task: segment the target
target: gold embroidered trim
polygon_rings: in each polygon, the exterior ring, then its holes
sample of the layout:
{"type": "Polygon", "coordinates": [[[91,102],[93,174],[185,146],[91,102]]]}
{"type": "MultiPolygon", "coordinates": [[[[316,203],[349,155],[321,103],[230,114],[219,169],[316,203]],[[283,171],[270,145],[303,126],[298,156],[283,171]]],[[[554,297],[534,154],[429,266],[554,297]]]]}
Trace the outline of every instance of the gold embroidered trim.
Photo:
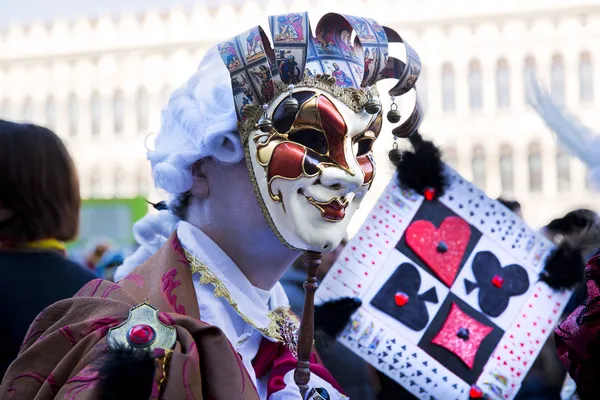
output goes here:
{"type": "Polygon", "coordinates": [[[164,356],[155,361],[162,372],[162,373],[158,382],[157,381],[157,385],[159,396],[162,392],[167,379],[168,371],[169,366],[173,351],[165,348],[165,352],[164,356]]]}
{"type": "Polygon", "coordinates": [[[215,287],[214,292],[214,296],[218,298],[224,298],[244,321],[252,326],[266,336],[286,344],[286,340],[281,333],[281,329],[290,321],[289,307],[279,307],[269,312],[268,317],[270,321],[268,327],[260,327],[248,317],[242,313],[237,304],[224,284],[206,265],[184,249],[185,256],[190,264],[192,274],[198,273],[200,275],[199,284],[211,284],[215,287]]]}
{"type": "MultiPolygon", "coordinates": [[[[368,100],[368,91],[354,88],[344,88],[337,85],[335,77],[325,74],[321,74],[313,77],[309,76],[305,77],[298,83],[294,85],[294,89],[303,88],[316,88],[329,93],[339,100],[343,102],[355,112],[361,111],[368,100]]],[[[254,104],[245,105],[243,113],[246,118],[243,122],[238,122],[238,130],[243,143],[245,143],[252,131],[256,129],[256,125],[263,112],[262,105],[254,104]]],[[[274,95],[273,100],[278,98],[282,94],[288,92],[288,85],[280,81],[274,81],[274,95]]],[[[376,86],[374,85],[368,88],[372,96],[376,98],[379,96],[376,86]]]]}

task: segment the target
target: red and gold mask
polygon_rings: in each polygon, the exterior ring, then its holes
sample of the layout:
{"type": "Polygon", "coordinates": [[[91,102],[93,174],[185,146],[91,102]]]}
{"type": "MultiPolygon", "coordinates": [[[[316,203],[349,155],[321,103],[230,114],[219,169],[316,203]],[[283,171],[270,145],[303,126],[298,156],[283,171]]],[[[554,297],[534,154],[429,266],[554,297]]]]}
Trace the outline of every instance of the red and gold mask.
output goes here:
{"type": "Polygon", "coordinates": [[[299,104],[298,112],[288,114],[283,103],[288,96],[283,96],[268,107],[267,112],[273,122],[273,129],[266,133],[257,129],[251,132],[248,141],[250,161],[256,184],[269,215],[277,231],[285,241],[293,247],[318,251],[328,251],[334,249],[343,239],[349,222],[371,184],[375,174],[375,166],[372,156],[372,147],[382,127],[382,112],[372,115],[363,110],[356,112],[327,92],[317,89],[303,89],[292,94],[299,104]]]}

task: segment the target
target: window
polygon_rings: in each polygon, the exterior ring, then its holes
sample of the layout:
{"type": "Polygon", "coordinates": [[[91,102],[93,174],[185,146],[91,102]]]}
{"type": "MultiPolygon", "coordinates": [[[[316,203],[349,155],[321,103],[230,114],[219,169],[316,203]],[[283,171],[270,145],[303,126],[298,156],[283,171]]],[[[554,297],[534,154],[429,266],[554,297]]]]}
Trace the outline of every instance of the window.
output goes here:
{"type": "Polygon", "coordinates": [[[478,146],[473,150],[472,163],[472,168],[473,182],[475,185],[485,191],[486,181],[486,163],[485,154],[483,148],[478,146]]]}
{"type": "Polygon", "coordinates": [[[570,182],[571,178],[570,173],[570,155],[561,148],[560,147],[556,154],[557,182],[557,186],[558,192],[564,193],[570,191],[570,182]]]}
{"type": "Polygon", "coordinates": [[[423,69],[421,72],[419,77],[417,81],[416,87],[423,110],[426,111],[428,107],[428,83],[426,71],[423,69]]]}
{"type": "Polygon", "coordinates": [[[528,163],[529,187],[530,192],[537,193],[542,191],[542,166],[541,149],[538,143],[534,143],[529,146],[528,163]]]}
{"type": "Polygon", "coordinates": [[[68,110],[69,116],[68,114],[69,122],[69,136],[73,137],[77,136],[78,130],[78,124],[79,120],[78,111],[78,100],[76,95],[73,92],[69,97],[68,110]]]}
{"type": "Polygon", "coordinates": [[[90,192],[92,197],[95,198],[99,197],[101,193],[101,175],[100,171],[98,167],[96,167],[92,169],[90,177],[90,192]]]}
{"type": "Polygon", "coordinates": [[[455,81],[454,72],[452,67],[449,63],[445,63],[443,67],[442,74],[442,107],[443,111],[448,112],[453,112],[455,109],[455,81]]]}
{"type": "Polygon", "coordinates": [[[508,63],[506,59],[502,59],[497,62],[496,77],[496,84],[497,106],[500,109],[507,109],[510,105],[510,76],[508,63]]]}
{"type": "Polygon", "coordinates": [[[138,132],[142,132],[146,133],[148,129],[149,109],[149,98],[146,89],[142,88],[138,90],[136,102],[137,112],[137,128],[138,132]]]}
{"type": "Polygon", "coordinates": [[[113,104],[114,131],[114,133],[118,135],[123,133],[124,127],[124,100],[123,95],[121,91],[117,91],[114,95],[113,104]]]}
{"type": "Polygon", "coordinates": [[[101,131],[101,99],[99,94],[96,90],[92,95],[90,101],[90,108],[91,128],[91,132],[93,136],[99,135],[101,131]]]}
{"type": "Polygon", "coordinates": [[[584,53],[580,55],[579,74],[579,97],[581,102],[592,102],[594,97],[593,80],[593,72],[591,58],[589,53],[584,53]]]}
{"type": "Polygon", "coordinates": [[[115,197],[119,197],[123,195],[125,190],[125,173],[123,169],[119,167],[117,167],[114,171],[114,191],[115,197]]]}
{"type": "Polygon", "coordinates": [[[552,60],[551,73],[551,83],[550,87],[552,96],[555,100],[561,103],[564,103],[565,91],[564,68],[563,58],[559,55],[555,55],[552,60]]]}
{"type": "Polygon", "coordinates": [[[523,72],[524,74],[524,79],[523,81],[525,86],[524,89],[524,93],[527,93],[527,80],[529,75],[534,74],[535,74],[536,70],[536,64],[534,58],[531,56],[529,56],[525,59],[523,72]]]}
{"type": "Polygon", "coordinates": [[[514,189],[514,164],[512,148],[508,145],[502,145],[500,153],[500,158],[499,162],[501,183],[501,189],[503,194],[512,194],[514,189]]]}
{"type": "Polygon", "coordinates": [[[456,170],[457,168],[458,161],[457,152],[455,148],[447,148],[443,153],[443,159],[447,165],[448,164],[451,167],[456,170]]]}
{"type": "Polygon", "coordinates": [[[34,117],[33,103],[31,98],[26,98],[23,104],[22,109],[22,120],[28,122],[32,122],[34,117]]]}
{"type": "Polygon", "coordinates": [[[53,96],[49,96],[46,100],[45,105],[45,122],[47,127],[52,130],[55,130],[56,126],[56,117],[57,107],[55,99],[53,96]]]}
{"type": "Polygon", "coordinates": [[[469,66],[468,84],[469,86],[469,104],[471,110],[478,110],[482,109],[483,102],[482,89],[482,75],[481,66],[478,61],[472,61],[469,66]]]}

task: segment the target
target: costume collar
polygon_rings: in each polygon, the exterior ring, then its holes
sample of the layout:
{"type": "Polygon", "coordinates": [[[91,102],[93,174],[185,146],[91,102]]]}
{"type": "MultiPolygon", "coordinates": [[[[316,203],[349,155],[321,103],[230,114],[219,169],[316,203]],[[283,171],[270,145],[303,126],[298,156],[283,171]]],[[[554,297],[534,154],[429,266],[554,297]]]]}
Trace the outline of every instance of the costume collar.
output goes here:
{"type": "Polygon", "coordinates": [[[276,284],[269,292],[255,288],[237,266],[221,248],[199,229],[182,220],[178,225],[177,234],[191,268],[194,280],[198,279],[201,284],[212,284],[215,288],[214,293],[215,297],[223,297],[243,320],[254,327],[269,339],[281,341],[283,339],[280,329],[288,317],[289,302],[280,283],[276,284]]]}

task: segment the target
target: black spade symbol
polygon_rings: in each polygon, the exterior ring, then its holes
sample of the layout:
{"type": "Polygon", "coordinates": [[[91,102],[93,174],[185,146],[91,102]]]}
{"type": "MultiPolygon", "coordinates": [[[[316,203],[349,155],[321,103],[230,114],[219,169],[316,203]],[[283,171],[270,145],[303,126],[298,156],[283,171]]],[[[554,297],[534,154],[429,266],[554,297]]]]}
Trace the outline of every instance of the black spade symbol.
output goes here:
{"type": "Polygon", "coordinates": [[[478,300],[481,310],[486,314],[492,317],[498,317],[505,311],[509,303],[510,297],[524,294],[528,289],[530,284],[528,275],[526,271],[522,266],[515,264],[509,265],[503,268],[495,255],[487,250],[476,254],[473,260],[472,269],[477,283],[464,279],[466,293],[470,294],[474,289],[479,288],[478,300]],[[492,282],[496,275],[504,279],[501,287],[496,287],[492,282]]]}
{"type": "Polygon", "coordinates": [[[429,321],[429,317],[426,302],[438,303],[437,293],[434,286],[420,295],[419,292],[421,285],[421,277],[419,271],[413,264],[407,263],[402,263],[394,272],[388,280],[381,288],[370,303],[376,308],[391,316],[412,330],[419,331],[425,328],[429,321]],[[394,295],[398,292],[402,292],[406,294],[410,300],[403,306],[398,306],[395,302],[394,295]]]}

